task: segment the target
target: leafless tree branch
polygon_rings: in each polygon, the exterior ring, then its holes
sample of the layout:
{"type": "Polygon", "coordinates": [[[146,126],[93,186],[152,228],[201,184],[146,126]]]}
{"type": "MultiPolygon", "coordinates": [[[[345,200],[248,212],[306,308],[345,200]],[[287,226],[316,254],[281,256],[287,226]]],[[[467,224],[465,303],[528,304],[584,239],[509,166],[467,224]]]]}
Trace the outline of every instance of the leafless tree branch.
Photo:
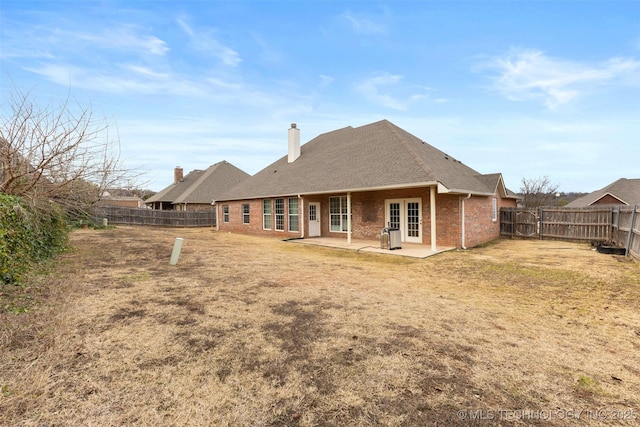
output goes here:
{"type": "Polygon", "coordinates": [[[95,119],[91,106],[82,106],[68,96],[60,102],[41,107],[34,102],[31,91],[23,92],[15,88],[9,99],[3,106],[0,121],[0,192],[18,196],[36,205],[48,205],[52,200],[63,206],[70,214],[83,212],[98,199],[105,189],[115,187],[133,179],[132,172],[124,168],[120,159],[119,138],[111,139],[110,126],[106,119],[95,119]]]}
{"type": "Polygon", "coordinates": [[[525,207],[535,208],[543,206],[553,206],[557,204],[557,198],[556,193],[560,185],[552,184],[547,175],[539,178],[529,179],[522,178],[520,192],[523,196],[523,203],[525,207]]]}

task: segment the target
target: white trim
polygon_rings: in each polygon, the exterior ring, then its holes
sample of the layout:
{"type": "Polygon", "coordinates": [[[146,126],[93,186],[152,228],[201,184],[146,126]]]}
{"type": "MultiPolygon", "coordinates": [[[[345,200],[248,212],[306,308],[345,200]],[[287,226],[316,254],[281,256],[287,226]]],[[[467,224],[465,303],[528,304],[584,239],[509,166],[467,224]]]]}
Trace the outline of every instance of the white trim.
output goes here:
{"type": "Polygon", "coordinates": [[[262,201],[261,212],[262,210],[262,229],[270,231],[274,229],[273,210],[273,199],[265,198],[262,201]],[[269,216],[270,227],[268,228],[265,227],[265,219],[267,215],[265,212],[264,208],[265,206],[265,202],[268,202],[269,206],[269,211],[268,218],[269,216]]]}
{"type": "Polygon", "coordinates": [[[435,252],[436,250],[436,234],[437,230],[436,223],[436,186],[432,186],[430,189],[430,202],[429,206],[430,210],[430,220],[431,246],[431,250],[435,252]]]}
{"type": "Polygon", "coordinates": [[[299,214],[301,225],[300,223],[301,233],[301,238],[304,238],[305,234],[305,221],[306,217],[304,207],[304,200],[302,196],[298,194],[298,197],[300,201],[300,209],[299,214]]]}
{"type": "MultiPolygon", "coordinates": [[[[309,237],[319,237],[322,235],[321,224],[321,202],[310,202],[309,201],[308,206],[309,211],[310,211],[312,204],[315,208],[316,212],[317,229],[318,227],[317,234],[312,235],[311,232],[312,231],[311,220],[309,219],[309,215],[307,212],[306,220],[309,221],[309,225],[308,229],[309,233],[309,237]]],[[[314,232],[315,234],[315,229],[314,232]]]]}
{"type": "MultiPolygon", "coordinates": [[[[292,197],[292,194],[305,196],[314,195],[324,195],[345,194],[348,192],[356,193],[357,192],[363,192],[387,190],[421,188],[434,186],[438,184],[436,181],[427,182],[408,184],[397,184],[385,186],[352,188],[342,189],[334,189],[300,193],[296,192],[292,193],[286,193],[274,195],[261,195],[228,199],[224,199],[224,201],[231,201],[248,200],[264,198],[275,198],[292,197]]],[[[470,191],[465,191],[462,193],[466,194],[470,191]]]]}
{"type": "Polygon", "coordinates": [[[461,196],[461,247],[462,249],[466,249],[465,234],[466,234],[465,229],[465,201],[471,198],[473,194],[469,193],[466,197],[462,198],[461,196]]]}
{"type": "Polygon", "coordinates": [[[349,191],[347,194],[347,243],[351,245],[352,237],[352,228],[351,207],[351,194],[349,191]]]}
{"type": "Polygon", "coordinates": [[[438,193],[443,194],[456,194],[465,195],[470,194],[484,196],[492,196],[496,193],[472,191],[459,189],[450,189],[445,186],[438,181],[437,186],[438,193]]]}
{"type": "Polygon", "coordinates": [[[384,200],[385,212],[385,225],[390,224],[390,208],[391,204],[399,204],[399,222],[398,226],[401,232],[401,242],[422,244],[423,230],[422,211],[423,199],[418,197],[419,198],[409,198],[387,199],[384,200]],[[410,237],[408,227],[408,203],[418,203],[418,237],[410,237]]]}
{"type": "Polygon", "coordinates": [[[496,222],[498,221],[499,213],[498,202],[498,198],[494,196],[494,197],[491,198],[491,216],[492,222],[496,222]]]}

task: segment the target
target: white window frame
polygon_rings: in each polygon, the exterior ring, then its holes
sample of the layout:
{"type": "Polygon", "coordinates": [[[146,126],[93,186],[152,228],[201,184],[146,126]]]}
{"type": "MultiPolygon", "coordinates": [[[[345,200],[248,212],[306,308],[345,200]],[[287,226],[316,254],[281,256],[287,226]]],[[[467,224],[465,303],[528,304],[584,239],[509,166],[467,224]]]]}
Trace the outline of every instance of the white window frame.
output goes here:
{"type": "Polygon", "coordinates": [[[274,226],[276,231],[284,231],[285,208],[284,205],[284,198],[276,198],[274,204],[274,216],[275,222],[274,226]]]}
{"type": "Polygon", "coordinates": [[[338,233],[346,233],[348,225],[347,208],[347,196],[333,196],[329,198],[329,223],[330,231],[338,233]],[[335,199],[339,199],[339,211],[337,212],[334,211],[335,203],[334,204],[335,199]],[[337,225],[340,229],[333,228],[337,225]],[[339,224],[334,224],[334,222],[339,223],[339,224]]]}
{"type": "Polygon", "coordinates": [[[270,199],[263,199],[263,230],[271,230],[273,225],[272,222],[272,200],[270,199]]]}
{"type": "Polygon", "coordinates": [[[225,223],[229,223],[229,205],[222,205],[223,217],[223,222],[225,223]]]}
{"type": "Polygon", "coordinates": [[[299,202],[298,198],[288,198],[288,204],[287,208],[288,212],[288,232],[299,232],[299,202]],[[292,206],[295,207],[295,212],[293,211],[292,206]]]}
{"type": "Polygon", "coordinates": [[[244,225],[250,224],[250,204],[246,203],[244,204],[242,204],[242,220],[244,225]]]}
{"type": "Polygon", "coordinates": [[[492,221],[495,222],[497,221],[498,217],[497,199],[498,198],[494,197],[492,199],[492,221]]]}

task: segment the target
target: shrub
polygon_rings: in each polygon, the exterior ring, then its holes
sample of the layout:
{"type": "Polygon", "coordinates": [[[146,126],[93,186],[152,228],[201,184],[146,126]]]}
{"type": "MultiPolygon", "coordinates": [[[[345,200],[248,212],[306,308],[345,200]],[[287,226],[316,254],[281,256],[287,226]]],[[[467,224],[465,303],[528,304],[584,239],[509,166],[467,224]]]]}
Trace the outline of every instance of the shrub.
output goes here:
{"type": "Polygon", "coordinates": [[[0,284],[20,282],[24,274],[35,267],[38,263],[54,256],[66,246],[68,232],[67,223],[63,214],[60,209],[53,205],[36,208],[25,204],[21,198],[0,194],[0,284]]]}

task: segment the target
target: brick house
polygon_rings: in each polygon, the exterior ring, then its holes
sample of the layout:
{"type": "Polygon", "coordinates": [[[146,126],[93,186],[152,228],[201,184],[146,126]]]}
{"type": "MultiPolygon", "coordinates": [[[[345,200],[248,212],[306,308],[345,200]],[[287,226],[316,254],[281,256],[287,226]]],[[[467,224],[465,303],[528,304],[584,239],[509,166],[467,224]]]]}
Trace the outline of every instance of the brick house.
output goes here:
{"type": "Polygon", "coordinates": [[[250,175],[224,160],[204,170],[193,170],[184,177],[183,168],[178,166],[174,170],[174,182],[153,196],[146,200],[146,205],[152,209],[165,210],[212,210],[212,202],[216,197],[247,179],[250,175]]]}
{"type": "Polygon", "coordinates": [[[605,206],[618,205],[623,205],[632,206],[640,203],[640,179],[633,179],[621,178],[600,189],[579,198],[567,204],[567,207],[585,207],[607,205],[605,206]]]}
{"type": "Polygon", "coordinates": [[[355,128],[349,127],[322,134],[300,147],[300,130],[293,123],[288,132],[288,154],[238,185],[215,200],[219,230],[292,238],[335,237],[373,240],[379,239],[381,230],[387,226],[398,228],[403,242],[431,245],[432,250],[442,247],[471,247],[499,237],[499,208],[515,207],[517,196],[506,189],[501,174],[483,175],[386,120],[355,128]]]}

